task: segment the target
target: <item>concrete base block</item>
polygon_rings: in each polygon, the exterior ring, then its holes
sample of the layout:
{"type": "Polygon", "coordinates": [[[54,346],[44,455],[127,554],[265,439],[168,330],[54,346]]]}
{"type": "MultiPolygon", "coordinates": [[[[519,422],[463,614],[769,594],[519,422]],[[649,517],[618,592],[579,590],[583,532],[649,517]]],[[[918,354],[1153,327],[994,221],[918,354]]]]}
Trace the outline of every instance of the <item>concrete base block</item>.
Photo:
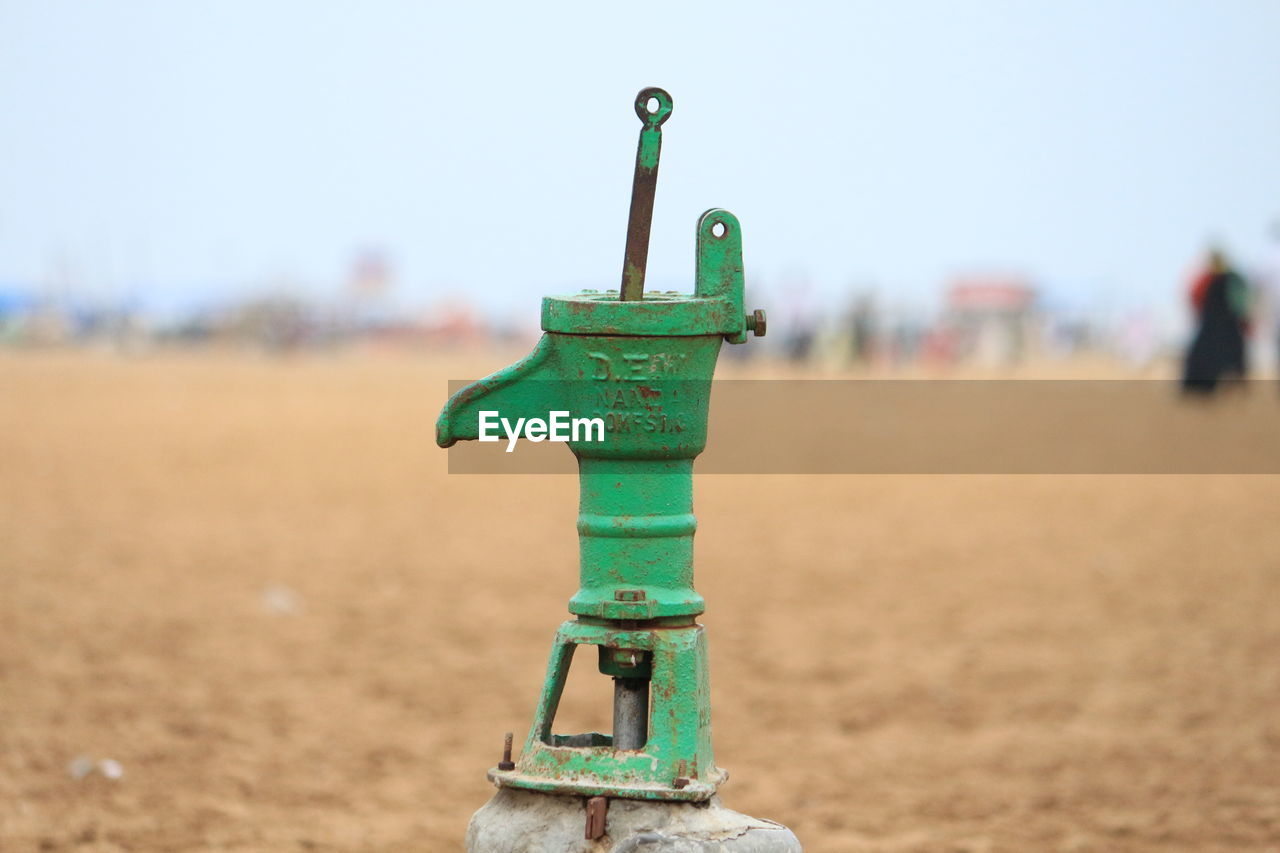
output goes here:
{"type": "Polygon", "coordinates": [[[716,797],[701,804],[610,799],[606,823],[606,836],[594,841],[585,840],[586,806],[585,798],[553,795],[504,787],[471,818],[466,840],[468,853],[801,853],[801,846],[792,832],[778,823],[749,817],[725,808],[716,797]]]}

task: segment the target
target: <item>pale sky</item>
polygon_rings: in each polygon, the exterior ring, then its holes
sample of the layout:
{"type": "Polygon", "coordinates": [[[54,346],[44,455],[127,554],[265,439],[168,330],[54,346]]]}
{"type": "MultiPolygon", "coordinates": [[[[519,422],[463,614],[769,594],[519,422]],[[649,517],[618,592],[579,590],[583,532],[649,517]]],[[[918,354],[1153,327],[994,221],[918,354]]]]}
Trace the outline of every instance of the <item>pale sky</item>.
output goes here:
{"type": "Polygon", "coordinates": [[[768,294],[801,275],[833,306],[850,284],[875,285],[890,299],[929,299],[952,273],[988,269],[1029,272],[1073,300],[1178,304],[1185,272],[1209,238],[1221,240],[1246,264],[1264,251],[1268,226],[1280,216],[1280,1],[963,2],[538,4],[387,2],[69,2],[0,0],[0,285],[39,283],[66,268],[92,293],[218,293],[287,277],[321,294],[335,291],[359,249],[382,248],[394,262],[401,298],[424,302],[459,291],[505,312],[534,315],[543,293],[618,286],[638,125],[631,103],[640,87],[660,84],[675,97],[664,144],[649,263],[651,287],[690,289],[695,218],[707,207],[726,206],[742,221],[747,274],[768,294]]]}

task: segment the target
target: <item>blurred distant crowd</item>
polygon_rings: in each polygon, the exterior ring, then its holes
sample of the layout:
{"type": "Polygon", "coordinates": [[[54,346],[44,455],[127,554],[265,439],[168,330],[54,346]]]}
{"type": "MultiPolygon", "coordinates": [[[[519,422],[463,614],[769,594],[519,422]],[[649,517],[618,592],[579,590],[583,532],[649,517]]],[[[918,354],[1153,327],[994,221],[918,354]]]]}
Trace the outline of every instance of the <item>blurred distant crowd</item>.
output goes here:
{"type": "MultiPolygon", "coordinates": [[[[1280,224],[1276,225],[1269,255],[1246,270],[1236,267],[1221,249],[1209,250],[1187,284],[1186,325],[1171,331],[1166,320],[1178,296],[1171,286],[1169,303],[1102,317],[1056,304],[1032,278],[1004,275],[959,276],[946,284],[933,311],[908,310],[887,301],[873,288],[852,289],[836,302],[816,295],[804,282],[764,289],[749,286],[749,302],[768,307],[769,333],[760,346],[728,348],[726,357],[778,359],[820,367],[887,370],[916,365],[942,368],[965,365],[995,368],[1101,354],[1137,373],[1182,359],[1185,388],[1211,391],[1220,381],[1275,370],[1280,359],[1280,224]]],[[[501,344],[525,345],[538,335],[537,316],[502,323],[459,296],[422,309],[394,308],[388,298],[392,277],[385,261],[359,259],[345,288],[329,299],[284,294],[258,295],[159,315],[139,305],[106,305],[0,287],[0,347],[47,347],[101,344],[124,351],[163,347],[246,346],[274,354],[338,348],[355,344],[389,348],[443,349],[501,344]]]]}

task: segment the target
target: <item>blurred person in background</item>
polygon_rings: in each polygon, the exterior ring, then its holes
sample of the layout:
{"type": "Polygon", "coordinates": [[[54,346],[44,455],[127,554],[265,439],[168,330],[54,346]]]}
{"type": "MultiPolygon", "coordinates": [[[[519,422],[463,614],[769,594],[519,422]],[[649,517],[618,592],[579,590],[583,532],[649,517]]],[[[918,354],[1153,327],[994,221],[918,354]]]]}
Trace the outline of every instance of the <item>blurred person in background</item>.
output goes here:
{"type": "Polygon", "coordinates": [[[778,300],[778,307],[772,310],[779,320],[777,327],[783,331],[783,342],[787,359],[796,363],[806,363],[810,360],[818,330],[820,315],[811,281],[804,272],[793,272],[784,277],[778,300]]]}
{"type": "Polygon", "coordinates": [[[1272,224],[1270,234],[1271,240],[1261,264],[1256,272],[1255,278],[1258,300],[1257,320],[1260,332],[1255,355],[1261,364],[1270,364],[1280,372],[1280,218],[1272,224]]]}
{"type": "Polygon", "coordinates": [[[852,364],[859,367],[867,367],[872,363],[878,334],[878,321],[874,298],[870,293],[864,293],[855,298],[848,314],[847,327],[850,340],[849,360],[852,364]]]}
{"type": "Polygon", "coordinates": [[[1245,336],[1248,330],[1248,286],[1244,278],[1232,268],[1221,250],[1213,247],[1209,253],[1206,266],[1193,280],[1189,295],[1198,326],[1185,360],[1182,387],[1186,393],[1209,394],[1216,389],[1220,380],[1241,379],[1246,375],[1245,336]]]}

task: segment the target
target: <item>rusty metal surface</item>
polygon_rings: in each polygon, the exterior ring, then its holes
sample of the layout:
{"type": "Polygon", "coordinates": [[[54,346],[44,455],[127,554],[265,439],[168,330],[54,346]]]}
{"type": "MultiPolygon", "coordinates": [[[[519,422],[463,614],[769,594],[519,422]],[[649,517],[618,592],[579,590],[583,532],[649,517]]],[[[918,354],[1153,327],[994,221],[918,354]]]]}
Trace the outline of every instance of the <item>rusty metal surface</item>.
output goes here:
{"type": "Polygon", "coordinates": [[[595,840],[604,836],[606,832],[607,817],[609,802],[608,798],[603,796],[588,798],[586,810],[586,820],[584,836],[587,840],[595,840]]]}
{"type": "Polygon", "coordinates": [[[504,739],[503,757],[497,766],[499,770],[507,771],[514,770],[515,765],[512,760],[513,732],[506,732],[504,739]]]}
{"type": "Polygon", "coordinates": [[[668,93],[658,87],[647,87],[638,93],[635,103],[636,112],[643,123],[638,143],[626,242],[624,265],[619,301],[640,301],[643,295],[653,208],[656,190],[661,144],[661,125],[671,116],[672,100],[668,93]]]}
{"type": "Polygon", "coordinates": [[[649,678],[636,678],[614,677],[613,746],[615,750],[636,750],[644,747],[648,737],[648,710],[649,678]]]}
{"type": "MultiPolygon", "coordinates": [[[[514,771],[490,770],[489,777],[495,784],[558,793],[669,800],[699,801],[710,798],[727,775],[715,765],[711,744],[709,673],[704,628],[696,624],[673,625],[649,623],[623,629],[614,620],[578,620],[563,623],[554,644],[534,722],[514,771]],[[594,732],[577,735],[553,734],[552,726],[574,652],[578,646],[596,646],[622,653],[641,652],[636,658],[652,667],[648,683],[647,735],[643,746],[637,749],[617,749],[612,736],[594,732]],[[677,788],[675,779],[689,780],[677,788]]],[[[604,656],[610,669],[615,655],[604,656]]]]}

